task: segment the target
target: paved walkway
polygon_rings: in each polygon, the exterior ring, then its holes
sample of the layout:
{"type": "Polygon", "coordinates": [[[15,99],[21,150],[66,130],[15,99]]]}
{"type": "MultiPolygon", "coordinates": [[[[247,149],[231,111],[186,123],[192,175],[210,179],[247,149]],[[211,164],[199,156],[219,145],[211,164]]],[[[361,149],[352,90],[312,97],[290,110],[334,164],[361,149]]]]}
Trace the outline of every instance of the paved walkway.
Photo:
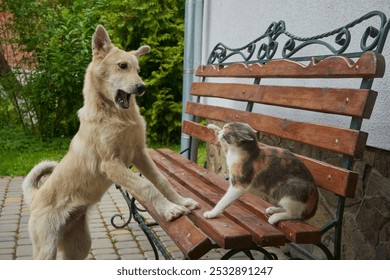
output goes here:
{"type": "MultiPolygon", "coordinates": [[[[147,239],[134,220],[125,229],[115,229],[111,224],[111,217],[116,214],[121,214],[127,219],[129,211],[126,203],[121,194],[115,187],[111,187],[101,200],[92,210],[90,214],[89,225],[92,238],[92,247],[88,259],[107,260],[119,260],[123,259],[130,260],[154,259],[154,253],[147,239]]],[[[25,259],[32,259],[32,246],[29,238],[28,227],[29,210],[23,199],[21,188],[23,177],[0,177],[0,260],[25,259]]],[[[155,231],[173,259],[182,259],[183,255],[170,238],[165,233],[160,227],[154,227],[155,231]]],[[[205,259],[220,259],[225,251],[217,249],[202,257],[205,259]]],[[[243,255],[238,254],[234,257],[237,259],[248,259],[243,255]]],[[[281,258],[285,258],[277,248],[275,252],[281,258]]],[[[121,223],[121,218],[117,217],[116,221],[117,225],[121,223]]],[[[257,254],[261,260],[262,256],[257,254]]]]}

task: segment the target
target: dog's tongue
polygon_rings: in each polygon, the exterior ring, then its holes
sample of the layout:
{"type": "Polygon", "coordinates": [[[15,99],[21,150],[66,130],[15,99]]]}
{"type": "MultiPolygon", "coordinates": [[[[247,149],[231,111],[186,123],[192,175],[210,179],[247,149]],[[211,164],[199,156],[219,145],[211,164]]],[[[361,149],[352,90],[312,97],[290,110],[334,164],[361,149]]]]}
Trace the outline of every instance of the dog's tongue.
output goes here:
{"type": "Polygon", "coordinates": [[[117,93],[116,100],[117,104],[123,109],[128,109],[130,105],[130,94],[125,92],[126,91],[119,90],[117,93]]]}

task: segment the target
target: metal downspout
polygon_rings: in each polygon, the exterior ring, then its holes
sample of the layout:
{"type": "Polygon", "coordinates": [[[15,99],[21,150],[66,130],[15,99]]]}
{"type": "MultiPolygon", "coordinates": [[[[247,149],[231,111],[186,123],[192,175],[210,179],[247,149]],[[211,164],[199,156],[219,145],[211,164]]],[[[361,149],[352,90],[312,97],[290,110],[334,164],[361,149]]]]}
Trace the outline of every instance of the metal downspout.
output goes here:
{"type": "MultiPolygon", "coordinates": [[[[202,44],[203,13],[204,4],[204,0],[186,0],[185,11],[185,20],[184,43],[184,54],[183,77],[182,109],[182,122],[185,120],[189,120],[189,116],[185,112],[185,107],[187,102],[190,98],[190,89],[193,81],[196,68],[201,62],[202,44]]],[[[182,133],[181,136],[181,152],[189,148],[190,141],[189,136],[182,133]]],[[[188,151],[183,153],[184,157],[189,158],[188,151]]]]}

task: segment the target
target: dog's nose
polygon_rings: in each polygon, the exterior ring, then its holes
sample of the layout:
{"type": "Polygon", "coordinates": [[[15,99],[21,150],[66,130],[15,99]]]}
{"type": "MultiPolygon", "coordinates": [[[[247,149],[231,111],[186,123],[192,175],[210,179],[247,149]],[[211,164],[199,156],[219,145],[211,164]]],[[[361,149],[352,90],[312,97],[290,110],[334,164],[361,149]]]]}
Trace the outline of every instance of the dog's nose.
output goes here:
{"type": "Polygon", "coordinates": [[[142,95],[144,94],[146,89],[146,85],[142,83],[138,83],[137,85],[136,83],[137,94],[141,96],[142,95]]]}

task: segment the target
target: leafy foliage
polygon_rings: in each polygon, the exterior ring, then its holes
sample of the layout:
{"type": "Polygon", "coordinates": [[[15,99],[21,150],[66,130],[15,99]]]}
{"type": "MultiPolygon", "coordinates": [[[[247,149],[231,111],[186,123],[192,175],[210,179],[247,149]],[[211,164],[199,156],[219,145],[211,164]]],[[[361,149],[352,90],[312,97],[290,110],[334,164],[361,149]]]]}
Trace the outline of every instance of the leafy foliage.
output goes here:
{"type": "Polygon", "coordinates": [[[141,58],[141,75],[148,86],[147,93],[138,100],[141,107],[141,112],[146,118],[148,125],[148,135],[152,142],[158,141],[166,143],[177,142],[180,136],[181,118],[181,102],[184,42],[183,36],[184,32],[184,1],[166,0],[126,0],[116,0],[110,2],[112,7],[102,14],[102,20],[107,23],[107,27],[112,36],[114,43],[126,50],[137,49],[140,45],[147,44],[152,48],[151,53],[141,58]]]}
{"type": "Polygon", "coordinates": [[[75,0],[71,1],[59,0],[52,1],[46,0],[9,0],[0,2],[0,12],[8,12],[13,15],[2,26],[0,32],[1,44],[15,44],[24,55],[12,72],[13,79],[0,76],[0,100],[2,104],[0,111],[0,125],[19,126],[38,135],[43,139],[64,136],[72,136],[78,129],[77,111],[82,105],[82,86],[85,70],[91,58],[91,38],[97,24],[101,23],[106,27],[114,43],[125,50],[137,49],[140,45],[147,44],[152,47],[152,52],[141,58],[141,75],[148,87],[147,94],[137,99],[148,124],[148,134],[151,142],[162,141],[166,143],[177,142],[179,138],[181,111],[183,34],[184,30],[184,1],[166,0],[75,0]],[[26,73],[25,68],[33,70],[26,73]],[[3,34],[13,34],[8,37],[3,34]],[[19,78],[23,76],[23,83],[19,78]],[[18,83],[14,78],[18,76],[18,83]]]}
{"type": "Polygon", "coordinates": [[[7,20],[6,31],[14,36],[4,39],[20,48],[17,52],[25,54],[19,64],[15,66],[14,73],[22,82],[16,87],[7,84],[10,80],[1,79],[1,84],[6,90],[7,96],[14,96],[19,102],[21,115],[19,119],[23,122],[23,126],[27,131],[31,131],[37,134],[42,138],[51,138],[57,136],[74,134],[78,126],[76,111],[82,106],[82,86],[84,73],[90,58],[89,42],[94,28],[86,24],[94,22],[90,17],[83,17],[83,14],[79,13],[76,6],[68,8],[49,1],[21,0],[9,0],[1,7],[14,15],[7,20]],[[9,92],[14,88],[14,93],[9,92]]]}

